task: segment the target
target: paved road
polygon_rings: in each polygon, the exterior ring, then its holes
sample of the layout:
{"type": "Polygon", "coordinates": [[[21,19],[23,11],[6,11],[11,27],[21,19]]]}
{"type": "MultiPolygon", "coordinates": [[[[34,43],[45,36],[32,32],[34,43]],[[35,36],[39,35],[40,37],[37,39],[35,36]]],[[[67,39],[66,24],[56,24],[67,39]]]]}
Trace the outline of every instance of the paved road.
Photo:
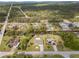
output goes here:
{"type": "Polygon", "coordinates": [[[3,36],[5,31],[8,21],[8,17],[9,17],[12,6],[12,3],[10,7],[10,8],[6,17],[5,22],[1,30],[0,39],[0,46],[3,38],[3,36]]]}
{"type": "Polygon", "coordinates": [[[66,58],[70,58],[68,57],[72,54],[79,54],[79,51],[65,51],[67,52],[61,51],[54,52],[52,51],[46,51],[42,52],[36,51],[32,51],[34,52],[18,52],[18,54],[26,54],[24,55],[31,54],[41,54],[39,55],[44,54],[58,54],[62,55],[66,58]]]}
{"type": "Polygon", "coordinates": [[[8,52],[0,52],[0,57],[5,56],[10,53],[8,52]]]}
{"type": "MultiPolygon", "coordinates": [[[[79,51],[59,51],[55,52],[51,51],[47,51],[41,52],[37,51],[33,51],[31,52],[19,52],[16,54],[26,54],[24,55],[31,54],[41,54],[39,55],[46,54],[58,54],[62,55],[66,58],[70,58],[68,57],[72,54],[79,54],[79,51]]],[[[8,55],[10,55],[11,52],[0,52],[0,57],[8,55]]]]}

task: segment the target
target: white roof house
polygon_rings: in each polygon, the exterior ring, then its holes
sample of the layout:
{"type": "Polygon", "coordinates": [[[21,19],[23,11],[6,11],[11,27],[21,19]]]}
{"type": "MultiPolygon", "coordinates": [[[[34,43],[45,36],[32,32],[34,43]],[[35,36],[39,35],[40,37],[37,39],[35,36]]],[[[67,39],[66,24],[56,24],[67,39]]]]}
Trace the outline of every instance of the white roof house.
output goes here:
{"type": "Polygon", "coordinates": [[[49,24],[46,24],[47,31],[53,31],[54,29],[52,25],[48,23],[49,24]]]}
{"type": "Polygon", "coordinates": [[[79,27],[79,22],[74,22],[72,23],[74,27],[79,27]]]}
{"type": "Polygon", "coordinates": [[[62,28],[62,30],[70,30],[69,25],[71,23],[60,22],[59,24],[62,28]]]}
{"type": "Polygon", "coordinates": [[[35,45],[43,44],[42,40],[39,38],[35,38],[34,43],[35,41],[35,45]]]}

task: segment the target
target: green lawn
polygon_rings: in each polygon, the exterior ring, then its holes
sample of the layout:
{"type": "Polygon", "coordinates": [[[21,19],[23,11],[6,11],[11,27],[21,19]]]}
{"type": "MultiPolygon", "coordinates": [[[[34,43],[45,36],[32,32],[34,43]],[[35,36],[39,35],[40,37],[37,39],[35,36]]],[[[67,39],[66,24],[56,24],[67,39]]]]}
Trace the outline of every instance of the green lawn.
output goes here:
{"type": "Polygon", "coordinates": [[[7,36],[4,36],[2,42],[0,46],[0,51],[9,51],[10,49],[7,44],[8,44],[8,40],[9,41],[11,37],[7,36]]]}
{"type": "Polygon", "coordinates": [[[79,58],[79,54],[73,54],[69,56],[72,58],[79,58]]]}
{"type": "Polygon", "coordinates": [[[49,4],[36,4],[33,6],[47,6],[49,4]]]}

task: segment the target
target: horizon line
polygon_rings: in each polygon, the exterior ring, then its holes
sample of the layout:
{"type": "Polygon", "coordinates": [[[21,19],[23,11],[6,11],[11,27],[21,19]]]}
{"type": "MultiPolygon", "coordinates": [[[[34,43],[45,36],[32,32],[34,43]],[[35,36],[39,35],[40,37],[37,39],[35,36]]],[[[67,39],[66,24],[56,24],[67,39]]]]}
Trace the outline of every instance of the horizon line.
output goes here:
{"type": "Polygon", "coordinates": [[[24,2],[22,1],[26,2],[24,1],[28,2],[26,1],[32,2],[30,1],[38,2],[49,1],[79,1],[79,0],[0,0],[0,2],[24,2]]]}

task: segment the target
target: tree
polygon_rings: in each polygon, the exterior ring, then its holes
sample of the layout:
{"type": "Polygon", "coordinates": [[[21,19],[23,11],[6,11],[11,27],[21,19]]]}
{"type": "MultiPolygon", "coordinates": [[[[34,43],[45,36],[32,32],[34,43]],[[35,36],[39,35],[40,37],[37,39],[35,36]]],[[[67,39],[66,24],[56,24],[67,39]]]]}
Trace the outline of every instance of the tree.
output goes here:
{"type": "Polygon", "coordinates": [[[75,34],[73,33],[68,32],[70,33],[66,32],[68,33],[64,32],[61,32],[63,33],[60,33],[60,35],[62,38],[64,42],[64,46],[68,47],[74,50],[79,50],[79,43],[78,45],[79,41],[75,34]]]}
{"type": "Polygon", "coordinates": [[[25,50],[26,50],[28,42],[31,40],[32,36],[30,33],[29,35],[23,36],[21,39],[20,45],[19,45],[18,49],[25,50]]]}

